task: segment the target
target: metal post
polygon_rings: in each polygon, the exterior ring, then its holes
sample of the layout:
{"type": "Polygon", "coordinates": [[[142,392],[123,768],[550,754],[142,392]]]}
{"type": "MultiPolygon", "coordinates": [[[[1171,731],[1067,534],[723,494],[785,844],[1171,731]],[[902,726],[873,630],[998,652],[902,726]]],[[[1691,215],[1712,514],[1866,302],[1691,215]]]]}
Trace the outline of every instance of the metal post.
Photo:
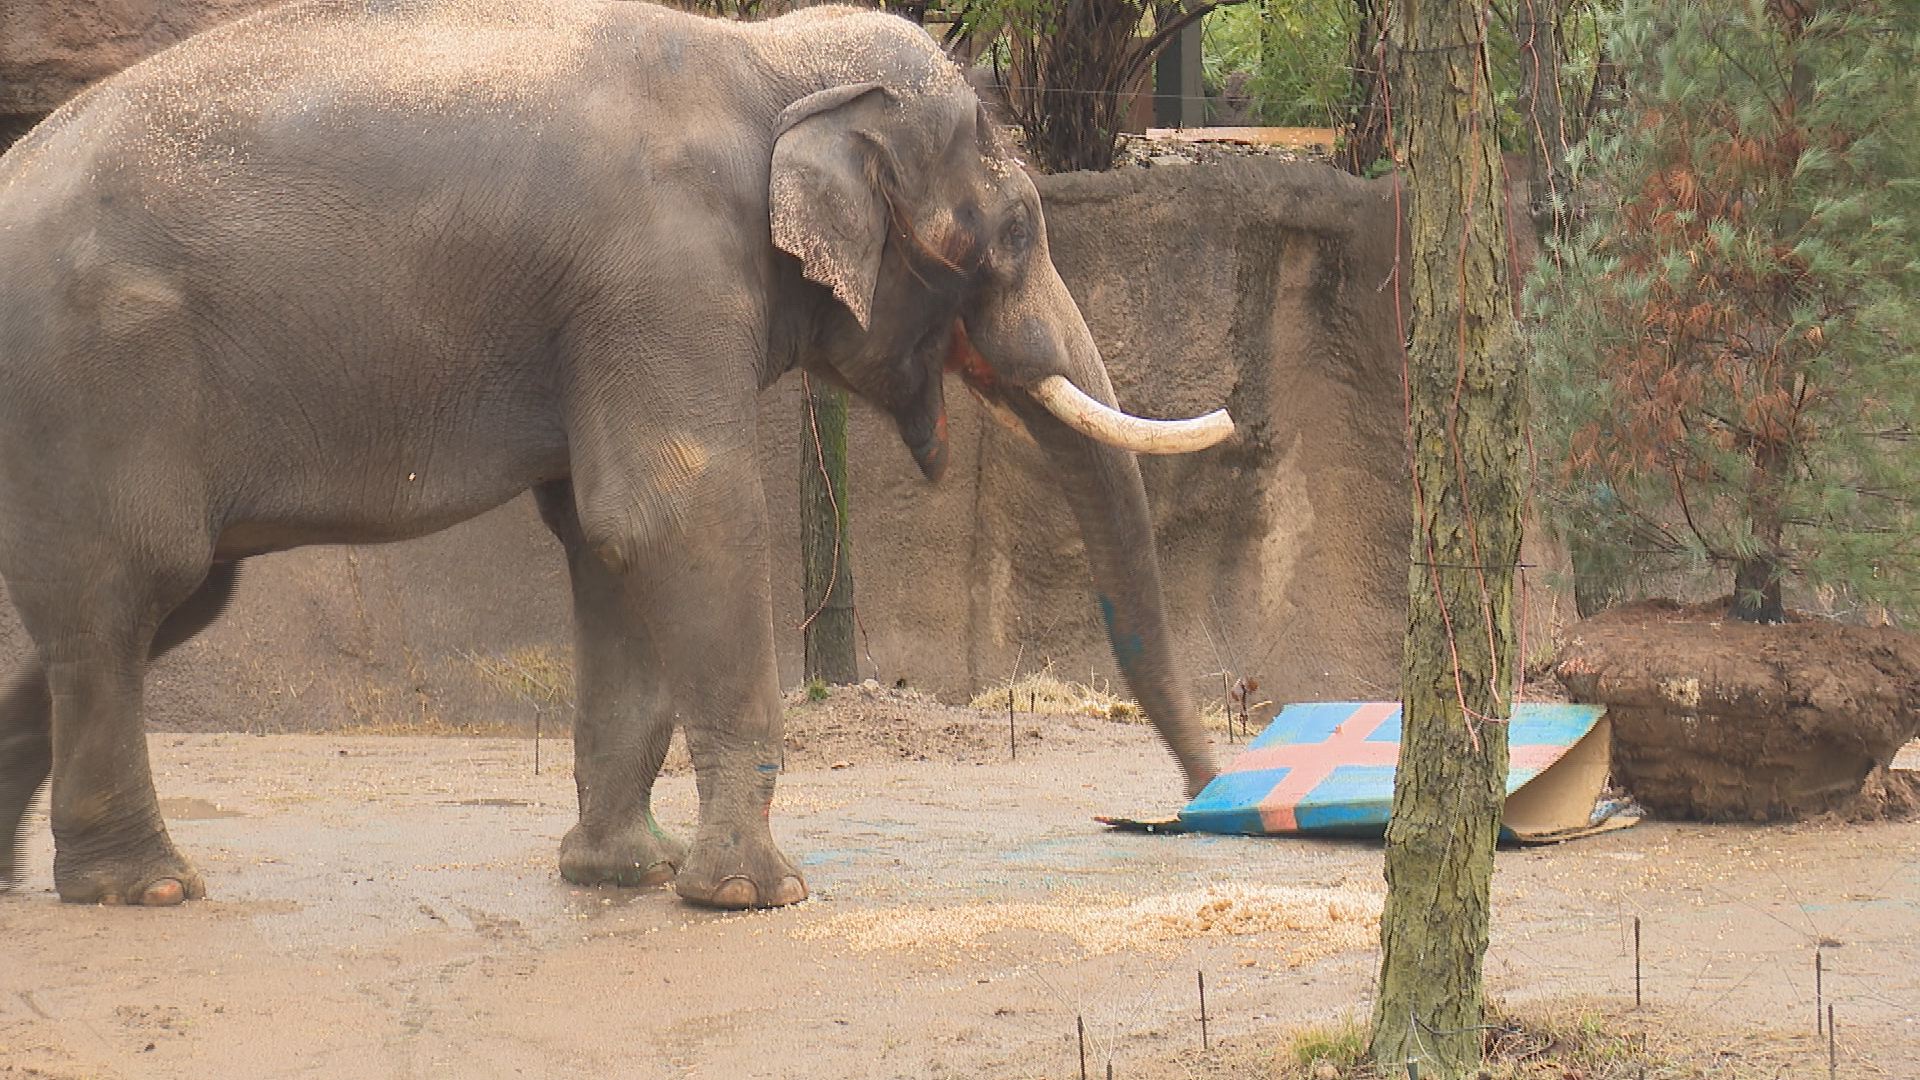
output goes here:
{"type": "Polygon", "coordinates": [[[1823,1033],[1824,1004],[1823,983],[1823,958],[1820,946],[1816,945],[1815,959],[1816,1031],[1817,1036],[1823,1033]]]}
{"type": "Polygon", "coordinates": [[[1076,1021],[1079,1046],[1080,1080],[1087,1080],[1086,1049],[1084,1022],[1084,1017],[1077,1017],[1076,1021]]]}
{"type": "Polygon", "coordinates": [[[1015,727],[1015,701],[1014,690],[1010,687],[1008,693],[1009,742],[1010,752],[1010,759],[1017,761],[1017,743],[1015,727]]]}
{"type": "Polygon", "coordinates": [[[1642,928],[1640,916],[1635,915],[1633,923],[1634,947],[1635,1004],[1636,1009],[1641,1008],[1643,1003],[1642,954],[1641,948],[1642,928]]]}
{"type": "Polygon", "coordinates": [[[1204,971],[1198,971],[1197,975],[1200,1011],[1200,1023],[1203,1039],[1203,1050],[1210,1050],[1210,1040],[1208,1028],[1208,1017],[1206,1005],[1204,971]]]}

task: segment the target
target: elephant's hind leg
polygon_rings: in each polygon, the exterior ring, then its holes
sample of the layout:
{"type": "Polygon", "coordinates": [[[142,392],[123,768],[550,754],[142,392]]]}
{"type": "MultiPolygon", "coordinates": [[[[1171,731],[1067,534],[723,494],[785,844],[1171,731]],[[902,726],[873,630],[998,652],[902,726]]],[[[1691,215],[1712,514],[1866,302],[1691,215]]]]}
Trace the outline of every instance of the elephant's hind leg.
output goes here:
{"type": "Polygon", "coordinates": [[[51,767],[50,700],[44,675],[38,663],[30,661],[15,673],[0,692],[0,891],[19,885],[23,879],[21,857],[28,807],[48,777],[51,767]]]}
{"type": "MultiPolygon", "coordinates": [[[[0,890],[21,882],[20,852],[28,807],[47,780],[52,767],[51,701],[44,672],[38,661],[30,661],[18,669],[0,692],[0,890]]],[[[161,623],[149,652],[154,660],[198,634],[218,618],[230,602],[237,582],[238,562],[215,565],[199,588],[161,623]]]]}
{"type": "MultiPolygon", "coordinates": [[[[80,754],[68,753],[67,783],[56,777],[56,882],[63,899],[86,902],[106,901],[170,904],[204,893],[199,877],[173,847],[160,820],[146,765],[145,742],[138,723],[138,691],[145,664],[135,663],[133,677],[132,727],[138,751],[123,739],[116,746],[108,733],[106,753],[91,726],[101,721],[76,714],[70,721],[82,728],[70,738],[80,744],[80,754]],[[103,775],[126,771],[135,756],[151,812],[141,812],[139,792],[99,791],[103,775]],[[123,804],[120,815],[104,827],[87,827],[94,811],[116,801],[123,804]],[[61,795],[67,804],[81,803],[77,836],[75,814],[61,812],[61,795]]],[[[17,671],[0,696],[0,887],[20,881],[19,854],[27,807],[55,767],[54,714],[82,713],[81,702],[102,700],[97,689],[86,689],[85,663],[61,666],[62,685],[76,688],[56,706],[45,668],[33,661],[17,671]]],[[[215,564],[200,585],[159,623],[145,652],[153,659],[192,638],[218,618],[230,601],[237,583],[238,563],[215,564]]],[[[126,706],[106,708],[106,726],[111,729],[126,706]]]]}

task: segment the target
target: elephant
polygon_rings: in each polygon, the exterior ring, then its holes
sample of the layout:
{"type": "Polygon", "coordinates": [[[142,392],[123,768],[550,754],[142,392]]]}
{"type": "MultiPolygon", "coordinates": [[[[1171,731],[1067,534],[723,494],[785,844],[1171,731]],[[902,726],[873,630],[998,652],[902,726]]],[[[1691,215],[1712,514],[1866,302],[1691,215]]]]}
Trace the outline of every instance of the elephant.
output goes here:
{"type": "Polygon", "coordinates": [[[167,906],[205,895],[204,881],[172,842],[158,807],[140,709],[146,665],[220,616],[245,558],[304,545],[396,542],[445,528],[529,491],[566,557],[575,614],[577,819],[559,844],[559,872],[572,883],[672,887],[683,901],[725,909],[790,905],[809,890],[769,832],[769,805],[784,762],[769,571],[769,522],[755,454],[755,396],[794,368],[843,387],[885,412],[929,482],[947,467],[947,373],[1037,443],[1081,526],[1097,600],[1119,668],[1194,793],[1216,773],[1209,742],[1173,663],[1138,452],[1191,452],[1230,434],[1227,414],[1157,421],[1121,412],[1094,338],[1052,263],[1036,187],[956,68],[921,28],[891,14],[828,6],[743,24],[623,0],[294,0],[188,39],[84,91],[0,158],[0,572],[33,649],[0,696],[0,879],[17,886],[27,807],[49,780],[55,891],[65,901],[167,906]],[[697,778],[698,825],[689,845],[657,825],[650,794],[675,727],[684,731],[697,778]]]}

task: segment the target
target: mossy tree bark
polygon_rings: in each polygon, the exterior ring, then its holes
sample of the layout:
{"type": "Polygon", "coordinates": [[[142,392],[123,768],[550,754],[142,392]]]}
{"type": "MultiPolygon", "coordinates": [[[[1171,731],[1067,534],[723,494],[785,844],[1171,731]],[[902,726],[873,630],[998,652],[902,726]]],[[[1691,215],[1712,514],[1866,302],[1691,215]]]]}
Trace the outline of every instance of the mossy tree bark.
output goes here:
{"type": "Polygon", "coordinates": [[[803,420],[800,500],[804,606],[809,618],[803,631],[805,678],[833,684],[848,684],[858,680],[854,639],[853,596],[846,479],[848,398],[843,389],[809,383],[803,420]]]}
{"type": "Polygon", "coordinates": [[[1498,152],[1485,43],[1487,7],[1457,0],[1399,0],[1390,15],[1389,30],[1406,138],[1405,181],[1410,206],[1408,284],[1412,305],[1409,350],[1410,451],[1415,513],[1403,671],[1404,726],[1386,854],[1387,899],[1382,919],[1382,964],[1372,1034],[1372,1056],[1389,1076],[1406,1076],[1408,1061],[1419,1062],[1421,1077],[1471,1076],[1481,1059],[1482,964],[1488,939],[1490,881],[1504,795],[1514,658],[1513,571],[1520,555],[1523,403],[1522,372],[1507,286],[1498,152]]]}

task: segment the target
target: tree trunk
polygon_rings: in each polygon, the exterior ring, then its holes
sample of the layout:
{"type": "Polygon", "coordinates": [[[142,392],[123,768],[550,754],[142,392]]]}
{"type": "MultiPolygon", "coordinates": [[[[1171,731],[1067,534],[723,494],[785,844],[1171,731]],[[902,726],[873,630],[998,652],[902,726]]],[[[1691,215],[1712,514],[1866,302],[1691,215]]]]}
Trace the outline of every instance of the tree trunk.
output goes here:
{"type": "Polygon", "coordinates": [[[1788,479],[1787,472],[1791,458],[1786,450],[1774,442],[1760,442],[1755,451],[1755,475],[1748,499],[1748,510],[1752,520],[1753,536],[1759,547],[1753,554],[1736,562],[1732,616],[1747,622],[1776,624],[1785,621],[1782,575],[1784,556],[1784,532],[1779,496],[1788,479]]]}
{"type": "Polygon", "coordinates": [[[809,384],[802,435],[801,488],[801,531],[805,612],[810,616],[804,630],[805,678],[833,684],[849,684],[858,680],[854,639],[853,598],[846,476],[847,394],[837,387],[809,384]]]}
{"type": "Polygon", "coordinates": [[[1336,160],[1339,167],[1354,175],[1365,176],[1390,155],[1392,136],[1387,123],[1387,70],[1379,48],[1385,33],[1383,22],[1386,5],[1378,0],[1354,0],[1357,18],[1348,56],[1350,82],[1345,110],[1343,138],[1336,160]]]}
{"type": "MultiPolygon", "coordinates": [[[[1769,423],[1749,437],[1755,469],[1746,501],[1757,551],[1736,562],[1732,617],[1749,622],[1775,624],[1785,621],[1782,574],[1786,564],[1782,498],[1790,479],[1792,457],[1782,429],[1769,423]]],[[[1811,105],[1815,74],[1800,52],[1799,39],[1813,13],[1810,6],[1782,3],[1769,8],[1786,39],[1790,72],[1787,112],[1794,118],[1811,105]]],[[[1778,297],[1770,320],[1773,330],[1762,342],[1762,348],[1779,350],[1779,335],[1795,322],[1792,307],[1798,300],[1790,295],[1778,297]]],[[[1799,236],[1807,220],[1800,212],[1782,215],[1783,237],[1799,236]]]]}
{"type": "Polygon", "coordinates": [[[1597,556],[1594,545],[1580,536],[1566,536],[1566,540],[1572,572],[1572,588],[1575,610],[1579,618],[1589,618],[1621,602],[1626,597],[1617,572],[1609,568],[1603,569],[1604,564],[1597,556]]]}
{"type": "Polygon", "coordinates": [[[1763,555],[1737,562],[1735,569],[1734,601],[1731,613],[1734,617],[1748,622],[1776,624],[1784,621],[1784,603],[1782,587],[1776,560],[1769,555],[1763,555]]]}
{"type": "MultiPolygon", "coordinates": [[[[1566,0],[1515,0],[1514,31],[1522,78],[1516,101],[1529,146],[1529,211],[1535,231],[1548,257],[1553,257],[1546,240],[1568,241],[1578,216],[1566,153],[1582,134],[1574,129],[1576,120],[1566,114],[1561,82],[1566,54],[1563,22],[1566,0]]],[[[1587,618],[1617,603],[1624,596],[1616,570],[1604,566],[1584,537],[1570,536],[1565,539],[1573,572],[1573,596],[1577,615],[1587,618]]]]}
{"type": "Polygon", "coordinates": [[[1523,75],[1517,102],[1531,149],[1529,187],[1530,209],[1538,236],[1566,240],[1573,220],[1573,190],[1565,156],[1574,137],[1567,129],[1560,82],[1565,50],[1562,29],[1562,0],[1516,0],[1514,30],[1523,75]]]}
{"type": "Polygon", "coordinates": [[[1404,119],[1411,261],[1408,283],[1413,302],[1409,360],[1410,447],[1415,521],[1403,666],[1403,733],[1386,854],[1387,899],[1382,918],[1382,962],[1372,1034],[1371,1055],[1387,1076],[1405,1076],[1412,1061],[1424,1078],[1472,1076],[1481,1058],[1482,966],[1488,939],[1490,882],[1508,764],[1507,728],[1514,678],[1513,575],[1520,548],[1524,390],[1507,286],[1499,159],[1485,45],[1485,7],[1451,0],[1418,0],[1393,6],[1390,42],[1404,65],[1393,82],[1404,119]]]}

